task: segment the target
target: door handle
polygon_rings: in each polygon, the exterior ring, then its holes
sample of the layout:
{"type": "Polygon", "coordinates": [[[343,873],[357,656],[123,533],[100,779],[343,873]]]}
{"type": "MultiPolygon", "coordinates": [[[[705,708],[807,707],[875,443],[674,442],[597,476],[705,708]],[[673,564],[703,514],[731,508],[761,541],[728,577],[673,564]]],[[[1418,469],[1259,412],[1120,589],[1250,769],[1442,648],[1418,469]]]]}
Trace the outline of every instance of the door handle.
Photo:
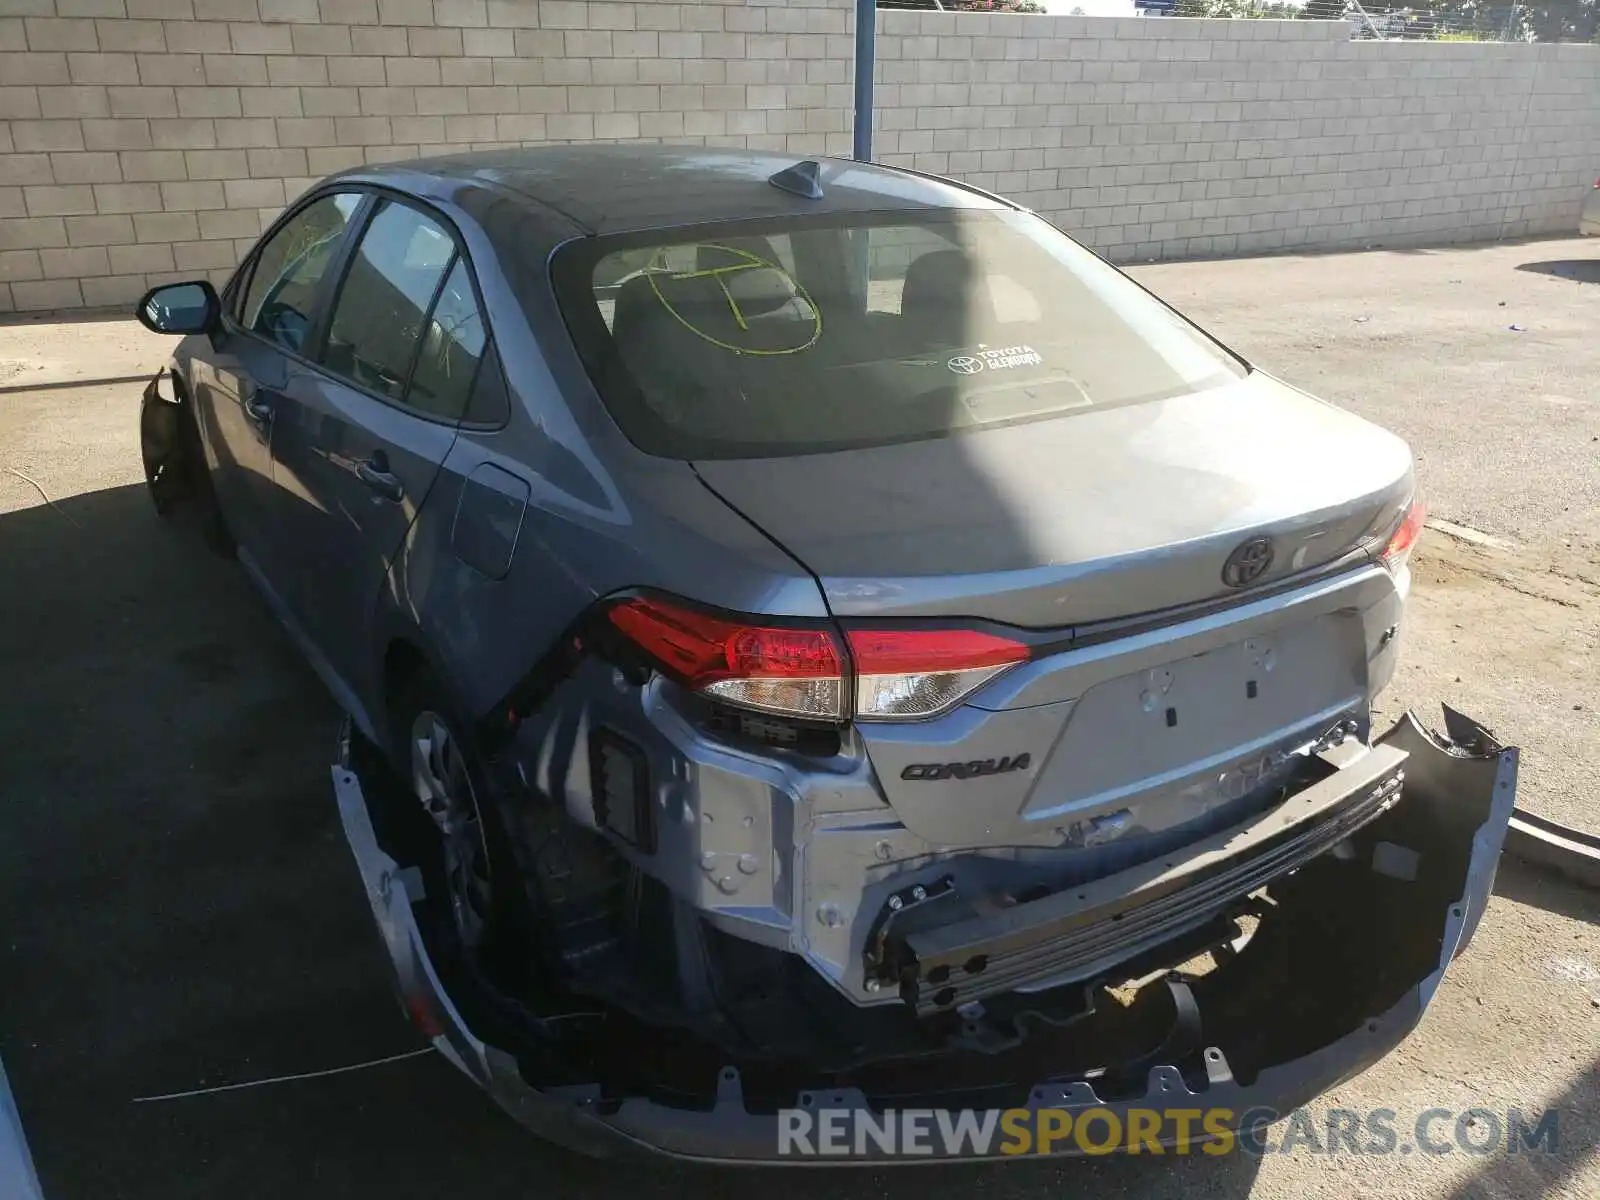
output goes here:
{"type": "Polygon", "coordinates": [[[246,414],[253,422],[260,426],[270,425],[273,417],[273,409],[271,405],[256,395],[252,395],[243,400],[243,407],[246,414]]]}
{"type": "Polygon", "coordinates": [[[356,473],[359,479],[375,494],[383,499],[398,503],[404,498],[404,487],[399,477],[388,470],[387,456],[381,451],[377,451],[368,459],[357,464],[356,473]]]}

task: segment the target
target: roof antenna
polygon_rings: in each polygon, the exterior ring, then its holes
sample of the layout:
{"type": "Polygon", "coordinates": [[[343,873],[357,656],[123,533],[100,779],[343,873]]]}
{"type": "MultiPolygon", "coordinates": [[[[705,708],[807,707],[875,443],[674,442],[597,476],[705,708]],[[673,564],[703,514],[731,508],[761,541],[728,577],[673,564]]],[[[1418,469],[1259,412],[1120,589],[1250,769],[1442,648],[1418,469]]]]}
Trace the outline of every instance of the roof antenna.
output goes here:
{"type": "Polygon", "coordinates": [[[806,160],[781,170],[769,177],[768,183],[782,190],[812,200],[824,198],[820,176],[821,168],[820,163],[814,160],[806,160]]]}

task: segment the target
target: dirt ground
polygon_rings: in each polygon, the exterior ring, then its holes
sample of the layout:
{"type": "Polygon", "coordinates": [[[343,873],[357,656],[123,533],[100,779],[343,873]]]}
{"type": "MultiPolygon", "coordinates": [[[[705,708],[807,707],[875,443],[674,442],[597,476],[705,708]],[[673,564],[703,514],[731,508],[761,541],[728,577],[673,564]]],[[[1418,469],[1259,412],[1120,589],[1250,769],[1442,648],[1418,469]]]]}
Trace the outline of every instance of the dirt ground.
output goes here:
{"type": "MultiPolygon", "coordinates": [[[[137,380],[160,363],[166,345],[125,320],[0,326],[0,908],[0,1047],[50,1200],[388,1197],[743,1196],[756,1187],[776,1199],[905,1200],[940,1186],[1011,1200],[1059,1196],[1500,1198],[1600,1196],[1600,898],[1507,862],[1475,944],[1446,978],[1421,1027],[1389,1058],[1320,1101],[1318,1108],[1394,1108],[1405,1120],[1426,1108],[1558,1109],[1559,1151],[1549,1156],[1291,1155],[1036,1162],[946,1171],[732,1173],[592,1164],[532,1140],[432,1055],[347,1073],[173,1099],[151,1097],[366,1063],[419,1048],[395,1009],[356,875],[341,838],[327,773],[335,711],[237,571],[155,521],[142,488],[136,447],[137,380]]],[[[1429,531],[1418,557],[1403,669],[1385,708],[1448,700],[1525,748],[1521,801],[1550,816],[1599,828],[1600,690],[1600,241],[1573,240],[1438,251],[1163,264],[1136,273],[1267,370],[1396,428],[1416,446],[1435,515],[1466,532],[1429,531]]]]}

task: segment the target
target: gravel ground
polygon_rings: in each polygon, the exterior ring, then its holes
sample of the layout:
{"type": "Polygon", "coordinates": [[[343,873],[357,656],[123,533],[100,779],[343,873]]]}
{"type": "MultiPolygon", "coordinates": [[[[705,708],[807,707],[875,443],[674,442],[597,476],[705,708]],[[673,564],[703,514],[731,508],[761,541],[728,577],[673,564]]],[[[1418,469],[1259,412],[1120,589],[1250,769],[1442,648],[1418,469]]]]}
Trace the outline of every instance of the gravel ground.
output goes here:
{"type": "MultiPolygon", "coordinates": [[[[337,825],[327,774],[333,707],[234,569],[152,519],[140,480],[135,435],[139,375],[160,364],[165,344],[124,321],[0,326],[0,660],[9,689],[0,728],[0,1045],[50,1198],[436,1197],[748,1195],[908,1200],[939,1181],[1005,1200],[1084,1194],[1135,1197],[1592,1197],[1600,1194],[1600,900],[1507,863],[1476,942],[1446,979],[1420,1029],[1393,1055],[1318,1105],[1417,1112],[1432,1107],[1559,1108],[1557,1155],[1124,1159],[927,1172],[763,1173],[621,1168],[582,1161],[530,1139],[431,1055],[329,1077],[142,1104],[139,1098],[355,1064],[415,1050],[419,1043],[395,1011],[363,898],[337,825]]],[[[1148,266],[1136,274],[1269,370],[1397,428],[1418,448],[1435,514],[1500,539],[1491,546],[1430,531],[1419,557],[1405,668],[1388,705],[1448,699],[1526,748],[1523,800],[1557,818],[1587,818],[1600,765],[1595,668],[1600,409],[1600,242],[1560,241],[1464,249],[1148,266]]]]}

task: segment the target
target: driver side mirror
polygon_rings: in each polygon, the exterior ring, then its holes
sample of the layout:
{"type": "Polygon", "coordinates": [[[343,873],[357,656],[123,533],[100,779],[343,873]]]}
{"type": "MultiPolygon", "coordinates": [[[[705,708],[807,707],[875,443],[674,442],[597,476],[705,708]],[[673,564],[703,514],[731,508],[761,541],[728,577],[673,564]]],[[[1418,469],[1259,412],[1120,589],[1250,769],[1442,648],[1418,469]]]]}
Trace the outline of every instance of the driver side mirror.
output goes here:
{"type": "Polygon", "coordinates": [[[155,287],[147,292],[138,303],[135,315],[144,326],[154,332],[169,334],[189,334],[210,332],[215,326],[220,314],[220,302],[214,287],[207,281],[202,280],[155,287]]]}

